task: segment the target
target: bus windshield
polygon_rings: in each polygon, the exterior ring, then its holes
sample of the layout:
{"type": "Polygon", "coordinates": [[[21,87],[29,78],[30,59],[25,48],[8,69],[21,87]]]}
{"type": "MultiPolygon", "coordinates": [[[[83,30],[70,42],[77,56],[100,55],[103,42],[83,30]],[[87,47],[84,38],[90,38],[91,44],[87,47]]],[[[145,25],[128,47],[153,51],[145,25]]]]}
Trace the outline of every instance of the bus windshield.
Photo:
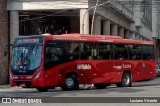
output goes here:
{"type": "Polygon", "coordinates": [[[11,67],[13,71],[14,74],[33,74],[35,70],[36,69],[40,66],[41,62],[42,46],[33,44],[27,44],[19,46],[18,45],[13,47],[12,54],[12,60],[11,67]]]}

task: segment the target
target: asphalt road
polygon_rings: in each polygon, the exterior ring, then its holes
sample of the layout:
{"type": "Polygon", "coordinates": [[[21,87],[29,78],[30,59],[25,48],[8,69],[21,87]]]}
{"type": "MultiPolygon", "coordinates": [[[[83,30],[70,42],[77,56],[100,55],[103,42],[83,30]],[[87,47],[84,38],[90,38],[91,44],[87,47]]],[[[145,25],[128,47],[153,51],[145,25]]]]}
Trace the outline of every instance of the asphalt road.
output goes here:
{"type": "MultiPolygon", "coordinates": [[[[36,89],[32,88],[33,89],[21,88],[21,89],[14,87],[0,87],[0,97],[160,97],[160,77],[155,78],[157,79],[141,82],[135,82],[132,87],[126,87],[119,88],[114,85],[112,85],[108,87],[105,89],[97,89],[93,88],[88,90],[83,87],[85,86],[81,86],[80,89],[81,90],[71,91],[62,91],[58,86],[56,89],[52,89],[47,92],[38,92],[36,89]]],[[[97,104],[96,103],[92,104],[93,103],[89,104],[78,103],[78,106],[85,106],[83,105],[92,106],[97,106],[97,104]]],[[[76,106],[73,104],[65,104],[67,103],[60,104],[62,105],[56,103],[56,105],[61,106],[76,106]]],[[[128,106],[127,103],[123,104],[125,103],[119,104],[120,103],[115,103],[114,106],[128,106]]],[[[106,106],[106,104],[98,104],[98,106],[106,106]]],[[[154,103],[154,106],[158,106],[160,104],[154,103]]],[[[145,103],[144,105],[146,106],[150,106],[149,105],[145,103]]],[[[52,104],[47,104],[45,106],[49,106],[52,104]]],[[[138,105],[134,103],[133,105],[136,106],[134,105],[138,106],[138,105]]],[[[133,106],[131,105],[133,104],[129,103],[130,106],[133,106]]],[[[34,104],[36,106],[40,106],[35,104],[34,104]]],[[[15,105],[18,106],[19,104],[15,105]]],[[[27,105],[26,103],[25,105],[27,105]]],[[[77,104],[75,105],[77,106],[77,104]]],[[[151,105],[153,105],[152,103],[151,105]]],[[[143,106],[142,104],[141,106],[143,106]]]]}
{"type": "Polygon", "coordinates": [[[65,91],[61,90],[58,86],[56,89],[52,89],[47,92],[39,92],[34,88],[29,88],[31,89],[25,88],[19,88],[21,89],[14,87],[6,87],[0,88],[0,97],[6,97],[10,96],[17,97],[126,97],[149,96],[159,96],[160,98],[160,77],[157,77],[156,79],[148,81],[140,82],[135,82],[132,87],[125,87],[119,88],[114,85],[112,85],[108,87],[105,89],[94,89],[96,88],[88,89],[90,90],[84,88],[84,86],[82,86],[81,85],[80,90],[72,91],[65,91]]]}

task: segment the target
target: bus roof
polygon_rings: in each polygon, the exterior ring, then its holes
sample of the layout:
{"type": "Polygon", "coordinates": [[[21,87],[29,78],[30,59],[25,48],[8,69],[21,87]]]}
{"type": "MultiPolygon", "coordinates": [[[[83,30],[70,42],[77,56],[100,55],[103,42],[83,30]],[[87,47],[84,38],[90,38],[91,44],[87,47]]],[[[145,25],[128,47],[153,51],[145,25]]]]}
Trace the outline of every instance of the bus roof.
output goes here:
{"type": "Polygon", "coordinates": [[[96,35],[80,34],[64,34],[60,35],[48,35],[43,37],[46,37],[47,40],[51,39],[56,40],[62,40],[75,41],[79,41],[94,42],[103,42],[114,43],[118,43],[133,44],[145,44],[152,45],[155,43],[152,41],[136,40],[130,39],[123,39],[123,38],[119,36],[105,35],[96,35]]]}
{"type": "Polygon", "coordinates": [[[47,40],[59,40],[72,41],[76,41],[91,42],[102,42],[115,43],[130,44],[145,44],[152,45],[155,43],[152,41],[136,40],[130,39],[123,39],[123,38],[119,36],[105,35],[96,35],[80,34],[70,34],[54,35],[47,34],[45,35],[36,35],[24,37],[21,37],[22,39],[25,38],[23,39],[28,38],[35,38],[39,37],[43,38],[42,37],[47,40]]]}

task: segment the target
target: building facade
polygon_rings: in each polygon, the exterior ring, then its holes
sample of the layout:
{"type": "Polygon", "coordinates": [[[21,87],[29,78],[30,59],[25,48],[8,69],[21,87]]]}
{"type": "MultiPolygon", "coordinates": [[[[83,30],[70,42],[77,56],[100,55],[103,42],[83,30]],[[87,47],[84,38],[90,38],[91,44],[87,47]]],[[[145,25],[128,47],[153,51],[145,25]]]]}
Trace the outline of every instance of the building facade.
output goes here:
{"type": "Polygon", "coordinates": [[[153,39],[156,43],[157,45],[157,63],[160,64],[160,21],[159,23],[160,17],[160,6],[159,8],[160,2],[156,0],[153,0],[153,3],[151,4],[154,4],[152,8],[152,29],[153,33],[152,31],[153,39]]]}
{"type": "Polygon", "coordinates": [[[7,6],[7,1],[5,0],[0,0],[0,84],[4,84],[8,82],[8,56],[4,56],[4,50],[6,50],[9,48],[5,47],[8,43],[8,21],[7,6]]]}
{"type": "Polygon", "coordinates": [[[80,1],[72,0],[45,0],[47,1],[41,0],[8,0],[8,9],[10,12],[10,31],[11,43],[15,37],[21,36],[32,35],[36,35],[44,33],[58,34],[67,33],[77,33],[86,34],[109,35],[116,35],[120,36],[124,38],[133,39],[152,40],[152,24],[152,11],[152,7],[145,6],[145,4],[150,3],[150,0],[112,0],[78,0],[80,1]],[[95,15],[94,12],[95,8],[92,8],[97,4],[95,3],[99,3],[97,5],[95,15]],[[92,20],[94,16],[94,21],[92,20]]]}

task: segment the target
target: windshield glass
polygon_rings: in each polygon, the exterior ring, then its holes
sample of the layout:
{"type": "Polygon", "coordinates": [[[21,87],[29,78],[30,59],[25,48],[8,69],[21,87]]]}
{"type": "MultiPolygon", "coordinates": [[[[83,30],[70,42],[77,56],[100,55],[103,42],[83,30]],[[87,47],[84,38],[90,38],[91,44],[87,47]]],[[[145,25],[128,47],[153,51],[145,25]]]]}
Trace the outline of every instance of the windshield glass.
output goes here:
{"type": "Polygon", "coordinates": [[[29,45],[18,46],[14,46],[12,52],[12,62],[11,66],[13,71],[13,73],[34,73],[34,70],[40,66],[41,62],[41,56],[42,50],[42,46],[37,45],[33,44],[29,44],[29,45]]]}

